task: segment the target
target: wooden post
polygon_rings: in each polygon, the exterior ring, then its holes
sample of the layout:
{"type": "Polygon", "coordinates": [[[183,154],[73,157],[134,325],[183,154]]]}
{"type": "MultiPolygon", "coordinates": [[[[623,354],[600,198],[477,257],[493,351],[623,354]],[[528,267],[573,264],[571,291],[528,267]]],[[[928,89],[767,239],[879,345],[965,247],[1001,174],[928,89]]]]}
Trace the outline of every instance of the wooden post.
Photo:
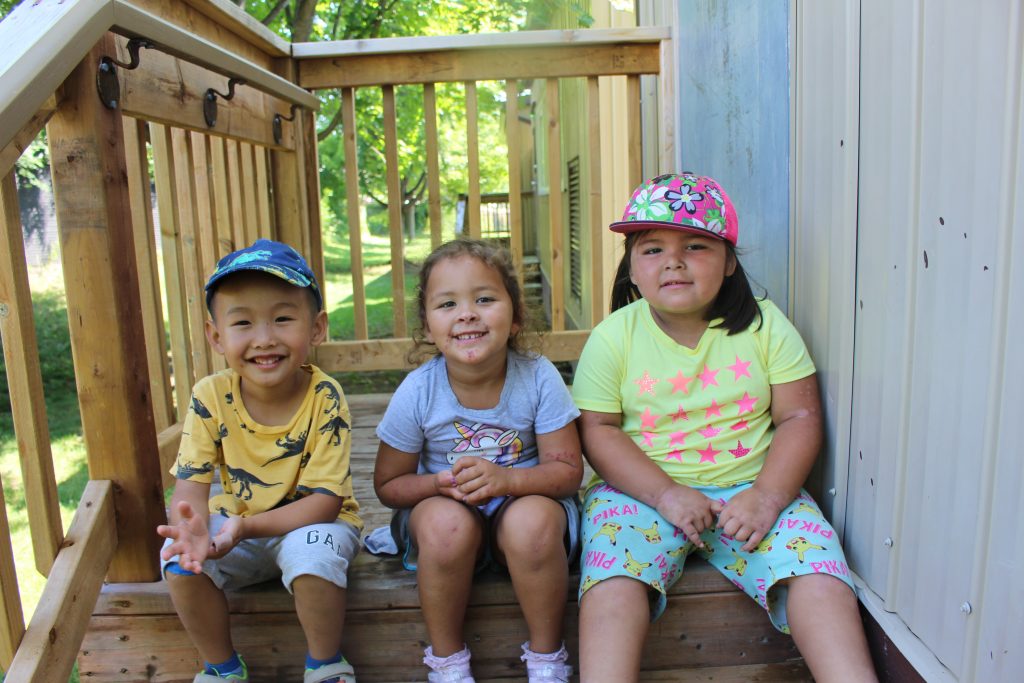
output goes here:
{"type": "Polygon", "coordinates": [[[65,80],[66,103],[47,124],[72,345],[84,435],[91,479],[112,479],[119,541],[107,575],[111,582],[149,581],[157,579],[160,541],[154,528],[166,519],[152,411],[147,362],[124,147],[123,123],[120,112],[103,108],[96,91],[96,71],[100,58],[115,53],[114,35],[108,33],[65,80]]]}
{"type": "Polygon", "coordinates": [[[0,180],[0,305],[0,330],[11,402],[11,410],[18,446],[36,567],[42,575],[48,575],[63,535],[53,464],[29,282],[25,257],[15,179],[13,170],[0,180]]]}

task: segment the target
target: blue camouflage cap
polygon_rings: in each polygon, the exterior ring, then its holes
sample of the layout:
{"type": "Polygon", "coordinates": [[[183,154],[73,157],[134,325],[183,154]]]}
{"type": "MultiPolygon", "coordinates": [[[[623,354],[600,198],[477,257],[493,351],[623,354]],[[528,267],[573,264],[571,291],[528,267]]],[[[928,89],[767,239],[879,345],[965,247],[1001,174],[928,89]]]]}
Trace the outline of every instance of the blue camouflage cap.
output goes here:
{"type": "Polygon", "coordinates": [[[303,257],[289,245],[266,239],[259,239],[250,246],[233,252],[222,258],[205,285],[207,309],[211,308],[212,297],[217,283],[230,274],[242,271],[262,271],[276,276],[297,287],[310,289],[316,302],[318,312],[324,305],[314,274],[303,257]]]}

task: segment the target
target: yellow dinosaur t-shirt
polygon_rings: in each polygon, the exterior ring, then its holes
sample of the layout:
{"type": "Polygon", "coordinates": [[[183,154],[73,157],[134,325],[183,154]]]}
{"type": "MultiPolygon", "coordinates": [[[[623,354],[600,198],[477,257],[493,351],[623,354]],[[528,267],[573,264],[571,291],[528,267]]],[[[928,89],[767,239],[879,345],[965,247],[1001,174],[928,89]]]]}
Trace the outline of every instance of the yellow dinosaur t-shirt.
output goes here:
{"type": "Polygon", "coordinates": [[[362,530],[358,504],[353,495],[350,456],[351,416],[339,383],[315,367],[309,364],[303,368],[312,375],[308,391],[299,409],[287,425],[265,427],[251,418],[241,400],[239,375],[230,369],[205,377],[196,384],[185,420],[177,461],[171,472],[176,478],[211,484],[218,467],[224,492],[210,498],[209,507],[211,513],[245,516],[270,510],[317,492],[344,498],[339,518],[362,530]]]}
{"type": "Polygon", "coordinates": [[[770,411],[771,385],[799,380],[816,372],[798,331],[770,300],[759,301],[763,322],[758,330],[756,319],[749,329],[730,337],[725,329],[709,327],[694,350],[677,343],[656,325],[647,301],[641,299],[613,313],[593,330],[583,350],[574,378],[573,397],[580,410],[622,414],[622,430],[677,483],[693,486],[727,486],[754,480],[762,467],[774,431],[770,411]]]}

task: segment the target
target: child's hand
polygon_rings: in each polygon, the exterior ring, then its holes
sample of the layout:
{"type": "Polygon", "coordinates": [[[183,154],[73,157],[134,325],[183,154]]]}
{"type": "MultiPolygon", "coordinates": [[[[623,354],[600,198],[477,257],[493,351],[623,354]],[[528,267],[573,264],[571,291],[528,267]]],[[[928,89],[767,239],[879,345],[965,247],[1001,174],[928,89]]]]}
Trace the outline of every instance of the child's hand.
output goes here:
{"type": "Polygon", "coordinates": [[[472,505],[482,505],[495,498],[507,495],[510,489],[509,482],[510,470],[483,458],[472,456],[464,456],[456,461],[452,468],[452,472],[458,485],[458,490],[464,495],[463,502],[472,505]]]}
{"type": "Polygon", "coordinates": [[[189,503],[182,501],[177,504],[178,521],[172,525],[159,525],[156,532],[161,536],[175,541],[161,550],[161,556],[165,561],[178,554],[178,564],[184,569],[200,575],[202,569],[202,564],[209,554],[211,546],[206,515],[197,515],[189,503]]]}
{"type": "Polygon", "coordinates": [[[464,496],[457,487],[457,482],[455,477],[451,470],[445,470],[434,474],[435,487],[439,495],[449,497],[459,501],[463,500],[464,496]]]}
{"type": "Polygon", "coordinates": [[[753,551],[774,525],[779,515],[788,503],[780,504],[778,498],[765,493],[752,486],[731,498],[724,506],[719,516],[717,525],[727,535],[738,541],[745,542],[741,549],[745,552],[753,551]]]}
{"type": "Polygon", "coordinates": [[[719,501],[711,499],[694,489],[683,485],[673,485],[662,494],[656,505],[658,513],[685,533],[689,541],[699,548],[703,548],[704,544],[700,537],[701,533],[714,525],[715,516],[721,512],[722,506],[719,501]]]}
{"type": "Polygon", "coordinates": [[[211,539],[210,548],[206,558],[210,559],[217,559],[227,554],[244,538],[243,531],[243,517],[234,516],[228,518],[221,527],[217,535],[211,539]]]}

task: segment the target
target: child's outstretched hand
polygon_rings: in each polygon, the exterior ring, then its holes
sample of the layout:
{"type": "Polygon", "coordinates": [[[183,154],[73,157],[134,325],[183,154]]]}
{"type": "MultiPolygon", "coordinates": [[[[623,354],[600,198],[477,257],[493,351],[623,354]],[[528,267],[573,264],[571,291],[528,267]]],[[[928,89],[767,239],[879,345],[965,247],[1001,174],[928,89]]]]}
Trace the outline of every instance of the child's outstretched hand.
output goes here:
{"type": "Polygon", "coordinates": [[[722,504],[689,487],[676,484],[665,490],[657,502],[656,509],[659,514],[685,533],[689,541],[699,548],[705,547],[699,535],[707,529],[712,528],[715,522],[715,516],[722,511],[722,504]]]}
{"type": "Polygon", "coordinates": [[[452,472],[456,480],[458,489],[463,495],[462,501],[471,505],[483,505],[492,499],[507,495],[509,491],[509,468],[500,466],[486,459],[474,456],[465,456],[458,459],[452,467],[452,472]]]}
{"type": "Polygon", "coordinates": [[[179,501],[177,507],[178,521],[172,525],[159,525],[156,532],[162,537],[172,539],[172,543],[161,550],[161,556],[165,561],[178,554],[178,564],[185,570],[200,574],[202,570],[202,563],[210,555],[211,541],[205,516],[196,514],[191,505],[184,501],[179,501]]]}
{"type": "Polygon", "coordinates": [[[732,497],[722,508],[717,525],[727,535],[738,541],[745,542],[741,549],[745,552],[753,551],[774,525],[779,515],[789,502],[781,504],[778,498],[770,495],[753,486],[732,497]]]}

